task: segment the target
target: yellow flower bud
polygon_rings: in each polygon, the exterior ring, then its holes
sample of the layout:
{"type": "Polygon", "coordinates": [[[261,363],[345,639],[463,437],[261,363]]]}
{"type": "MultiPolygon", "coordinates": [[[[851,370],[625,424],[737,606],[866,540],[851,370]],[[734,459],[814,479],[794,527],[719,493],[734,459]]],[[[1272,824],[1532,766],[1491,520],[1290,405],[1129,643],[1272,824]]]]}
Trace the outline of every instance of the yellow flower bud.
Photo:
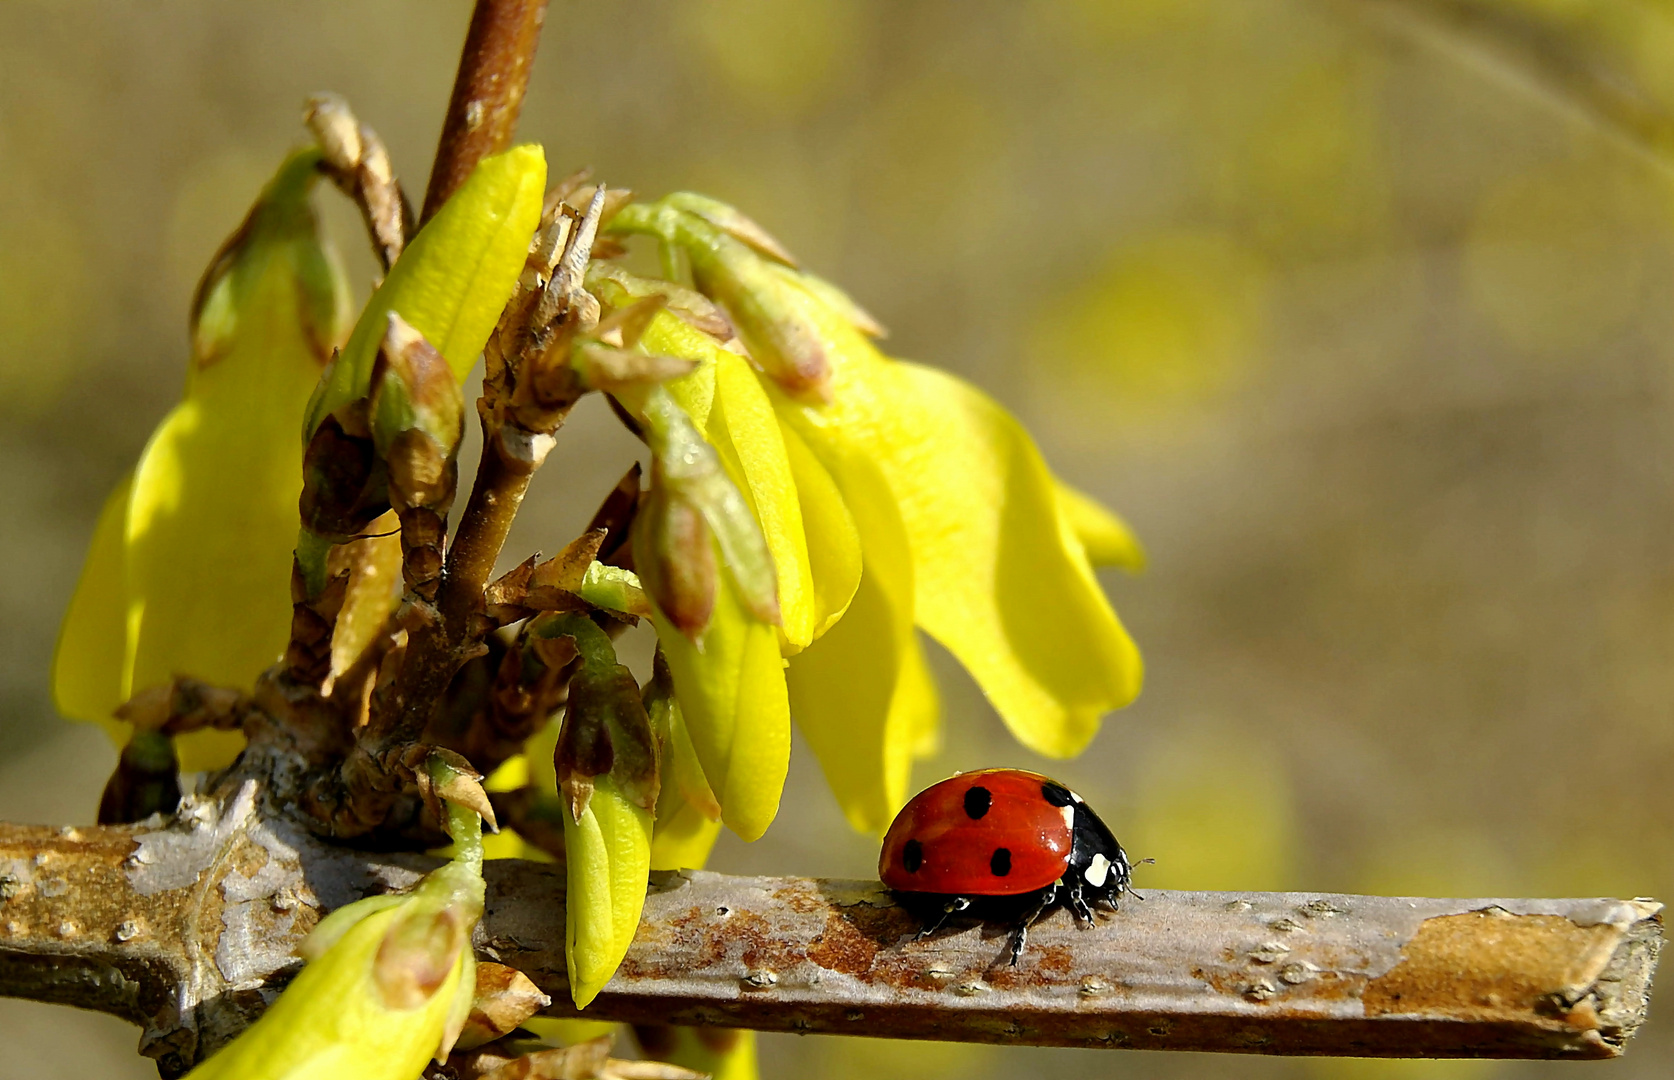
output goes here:
{"type": "Polygon", "coordinates": [[[609,773],[595,777],[592,794],[579,818],[564,815],[567,886],[566,959],[572,998],[578,1008],[585,1008],[615,973],[636,933],[645,898],[650,862],[652,812],[626,796],[609,773]]]}
{"type": "Polygon", "coordinates": [[[188,1074],[190,1080],[412,1080],[430,1059],[443,1060],[468,1016],[475,987],[475,960],[468,941],[484,904],[479,821],[472,815],[450,808],[451,825],[462,855],[431,873],[407,894],[368,897],[331,913],[317,925],[300,950],[308,963],[274,1003],[250,1028],[188,1074]]]}

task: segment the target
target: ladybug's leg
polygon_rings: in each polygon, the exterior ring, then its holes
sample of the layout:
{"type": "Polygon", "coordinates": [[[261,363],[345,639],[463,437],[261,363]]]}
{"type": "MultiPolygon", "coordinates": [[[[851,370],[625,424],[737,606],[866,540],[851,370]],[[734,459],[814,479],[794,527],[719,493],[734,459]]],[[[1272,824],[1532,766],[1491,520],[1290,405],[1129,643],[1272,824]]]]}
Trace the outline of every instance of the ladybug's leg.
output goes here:
{"type": "Polygon", "coordinates": [[[941,928],[952,915],[967,910],[971,905],[972,901],[966,897],[953,897],[943,906],[940,916],[931,924],[921,927],[916,939],[922,939],[931,935],[941,928]]]}
{"type": "Polygon", "coordinates": [[[1057,899],[1059,885],[1055,883],[1043,889],[1036,904],[1023,915],[1011,939],[1009,951],[1009,966],[1016,966],[1026,943],[1028,929],[1057,899]]]}
{"type": "Polygon", "coordinates": [[[1087,902],[1083,893],[1083,882],[1078,876],[1069,887],[1068,898],[1068,904],[1073,914],[1078,921],[1090,924],[1096,921],[1093,911],[1087,902]]]}

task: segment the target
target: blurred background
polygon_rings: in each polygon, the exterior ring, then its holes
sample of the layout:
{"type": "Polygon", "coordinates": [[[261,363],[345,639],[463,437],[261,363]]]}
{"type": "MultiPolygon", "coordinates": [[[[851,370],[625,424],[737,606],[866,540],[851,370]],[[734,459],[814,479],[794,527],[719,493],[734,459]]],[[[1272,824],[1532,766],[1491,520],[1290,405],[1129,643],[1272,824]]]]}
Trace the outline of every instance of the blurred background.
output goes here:
{"type": "MultiPolygon", "coordinates": [[[[1015,746],[965,674],[938,652],[947,716],[944,750],[914,774],[919,787],[954,770],[1002,763],[1049,770],[1084,793],[1140,857],[1139,886],[1473,896],[1674,894],[1674,121],[1674,7],[1626,0],[940,0],[553,0],[521,128],[563,173],[582,165],[647,195],[691,187],[739,204],[892,327],[892,352],[945,365],[986,388],[1026,420],[1055,469],[1127,515],[1153,553],[1147,574],[1105,582],[1149,661],[1147,689],[1076,762],[1048,763],[1015,746]]],[[[47,692],[50,650],[101,500],[180,392],[188,297],[200,270],[290,144],[308,93],[336,89],[385,137],[410,192],[421,193],[469,10],[469,2],[105,3],[12,0],[0,6],[0,744],[0,819],[88,823],[115,754],[95,731],[57,721],[47,692]]],[[[1307,1061],[762,1037],[765,1078],[961,1077],[1537,1078],[1579,1068],[1557,1064],[1307,1061]]],[[[876,840],[849,833],[807,754],[798,752],[781,820],[755,846],[724,839],[711,866],[728,871],[871,877],[876,840]]],[[[0,1077],[156,1075],[124,1024],[63,1009],[0,1000],[0,1077]]],[[[585,408],[564,432],[507,553],[562,546],[636,452],[603,409],[585,408]]],[[[1674,1057],[1674,1002],[1663,1000],[1625,1060],[1581,1068],[1601,1080],[1667,1077],[1674,1057]]],[[[363,296],[375,270],[353,211],[333,194],[321,202],[363,296]]]]}

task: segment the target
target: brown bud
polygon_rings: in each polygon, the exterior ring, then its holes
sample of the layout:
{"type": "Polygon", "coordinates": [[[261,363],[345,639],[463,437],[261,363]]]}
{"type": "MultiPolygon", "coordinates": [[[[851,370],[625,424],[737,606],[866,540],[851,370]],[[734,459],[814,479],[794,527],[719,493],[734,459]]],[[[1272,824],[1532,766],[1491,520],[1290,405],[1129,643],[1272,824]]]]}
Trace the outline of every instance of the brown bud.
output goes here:
{"type": "Polygon", "coordinates": [[[585,386],[593,390],[612,391],[658,383],[681,377],[697,369],[697,360],[647,354],[596,343],[584,343],[572,353],[572,363],[585,386]]]}
{"type": "Polygon", "coordinates": [[[97,822],[102,825],[137,823],[155,813],[173,813],[181,798],[177,763],[172,738],[154,731],[136,730],[124,747],[116,767],[106,785],[99,804],[97,822]]]}
{"type": "Polygon", "coordinates": [[[370,436],[350,433],[356,410],[351,408],[345,415],[333,414],[326,417],[314,432],[305,451],[303,469],[303,491],[298,505],[303,525],[314,534],[341,541],[360,533],[374,520],[388,510],[385,473],[370,436]]]}

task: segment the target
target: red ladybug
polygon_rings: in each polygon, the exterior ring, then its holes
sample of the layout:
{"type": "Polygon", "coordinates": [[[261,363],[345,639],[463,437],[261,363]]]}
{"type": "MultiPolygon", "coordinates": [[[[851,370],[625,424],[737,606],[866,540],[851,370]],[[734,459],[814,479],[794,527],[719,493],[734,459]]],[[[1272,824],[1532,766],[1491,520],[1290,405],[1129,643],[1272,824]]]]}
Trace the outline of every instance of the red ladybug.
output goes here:
{"type": "Polygon", "coordinates": [[[884,838],[879,865],[880,880],[910,904],[921,900],[939,902],[939,915],[919,933],[921,938],[935,931],[952,915],[972,907],[974,901],[987,900],[990,907],[1015,907],[1018,922],[1010,944],[1010,963],[1018,963],[1030,925],[1057,902],[1066,905],[1078,921],[1093,922],[1092,902],[1105,902],[1113,911],[1130,884],[1132,865],[1114,835],[1075,792],[1044,775],[1016,769],[988,769],[960,774],[927,788],[911,800],[896,817],[884,838]]]}

